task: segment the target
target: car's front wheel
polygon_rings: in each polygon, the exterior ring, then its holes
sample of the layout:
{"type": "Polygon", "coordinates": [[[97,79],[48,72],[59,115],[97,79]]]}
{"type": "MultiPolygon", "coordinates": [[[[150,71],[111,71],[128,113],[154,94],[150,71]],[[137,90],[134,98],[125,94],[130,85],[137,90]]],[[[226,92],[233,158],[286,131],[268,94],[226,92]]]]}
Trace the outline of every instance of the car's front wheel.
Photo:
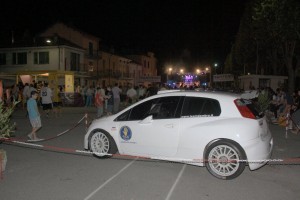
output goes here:
{"type": "Polygon", "coordinates": [[[227,180],[235,178],[241,174],[244,170],[246,163],[245,161],[246,157],[244,152],[239,145],[234,142],[229,141],[225,140],[221,140],[211,144],[207,149],[205,155],[205,159],[206,167],[211,174],[216,177],[222,179],[227,179],[227,180]]]}
{"type": "Polygon", "coordinates": [[[103,158],[112,156],[112,154],[116,153],[116,146],[114,142],[114,141],[109,134],[99,131],[97,131],[93,133],[92,134],[89,138],[89,144],[91,152],[93,152],[93,155],[103,158]]]}

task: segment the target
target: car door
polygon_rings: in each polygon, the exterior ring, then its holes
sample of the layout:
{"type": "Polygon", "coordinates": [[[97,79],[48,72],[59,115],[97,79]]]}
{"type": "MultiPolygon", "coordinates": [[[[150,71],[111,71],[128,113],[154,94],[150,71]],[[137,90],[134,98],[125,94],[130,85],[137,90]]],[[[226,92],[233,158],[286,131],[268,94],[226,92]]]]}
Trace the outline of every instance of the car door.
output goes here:
{"type": "Polygon", "coordinates": [[[191,96],[187,96],[184,101],[181,115],[180,138],[180,143],[178,149],[178,155],[182,158],[194,158],[192,159],[200,158],[203,153],[202,151],[210,140],[206,139],[209,138],[214,137],[215,134],[219,134],[222,138],[222,133],[227,130],[222,130],[216,122],[220,119],[221,109],[219,102],[215,99],[201,97],[191,96]]]}
{"type": "Polygon", "coordinates": [[[179,132],[180,121],[179,114],[181,107],[183,97],[177,96],[171,97],[162,97],[149,100],[138,105],[125,113],[125,120],[121,120],[118,122],[120,127],[119,132],[120,148],[123,153],[127,154],[147,156],[172,156],[176,154],[179,140],[179,132]]]}

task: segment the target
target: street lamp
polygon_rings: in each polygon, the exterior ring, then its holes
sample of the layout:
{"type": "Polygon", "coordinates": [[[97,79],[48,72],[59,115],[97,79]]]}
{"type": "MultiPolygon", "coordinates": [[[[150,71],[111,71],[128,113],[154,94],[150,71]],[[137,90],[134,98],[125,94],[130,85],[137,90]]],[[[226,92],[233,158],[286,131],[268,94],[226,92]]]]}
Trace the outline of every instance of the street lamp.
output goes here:
{"type": "Polygon", "coordinates": [[[214,66],[216,74],[217,74],[217,69],[218,65],[219,64],[215,63],[214,66]]]}
{"type": "MultiPolygon", "coordinates": [[[[215,70],[215,74],[217,74],[217,70],[218,64],[216,62],[214,65],[215,70]]],[[[212,82],[212,79],[213,78],[212,75],[212,70],[211,73],[211,78],[210,78],[212,82]]],[[[211,87],[212,85],[212,84],[211,82],[211,87]]]]}
{"type": "Polygon", "coordinates": [[[170,67],[169,69],[168,67],[167,78],[167,83],[169,79],[169,73],[171,75],[173,69],[170,67]]]}
{"type": "Polygon", "coordinates": [[[195,81],[196,79],[196,84],[198,87],[201,81],[200,75],[201,71],[200,69],[196,69],[196,75],[197,73],[196,77],[195,81]]]}
{"type": "MultiPolygon", "coordinates": [[[[210,67],[206,67],[205,70],[205,74],[206,88],[207,86],[207,73],[210,73],[211,76],[211,72],[210,67]]],[[[209,84],[211,87],[211,77],[209,77],[209,84]]]]}

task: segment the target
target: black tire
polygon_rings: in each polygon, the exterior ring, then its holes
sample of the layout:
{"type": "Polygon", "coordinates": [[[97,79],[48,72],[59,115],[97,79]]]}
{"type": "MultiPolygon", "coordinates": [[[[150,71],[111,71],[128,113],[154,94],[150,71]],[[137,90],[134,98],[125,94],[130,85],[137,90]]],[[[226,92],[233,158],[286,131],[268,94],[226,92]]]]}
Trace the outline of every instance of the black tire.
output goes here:
{"type": "Polygon", "coordinates": [[[214,176],[220,179],[227,180],[233,179],[237,177],[244,171],[246,163],[245,160],[246,160],[246,156],[242,148],[236,142],[227,140],[220,140],[213,143],[209,146],[205,152],[205,164],[208,171],[214,176]]]}
{"type": "Polygon", "coordinates": [[[109,134],[103,131],[97,131],[99,130],[92,132],[89,138],[89,148],[92,153],[93,151],[93,155],[100,158],[106,158],[110,157],[117,152],[117,148],[114,140],[109,134]]]}

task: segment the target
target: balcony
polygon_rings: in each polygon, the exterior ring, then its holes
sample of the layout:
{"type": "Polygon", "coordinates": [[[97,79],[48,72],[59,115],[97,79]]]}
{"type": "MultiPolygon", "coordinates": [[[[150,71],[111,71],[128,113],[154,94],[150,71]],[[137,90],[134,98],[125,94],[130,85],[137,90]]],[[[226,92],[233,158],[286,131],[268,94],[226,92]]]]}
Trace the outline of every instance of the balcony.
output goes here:
{"type": "Polygon", "coordinates": [[[84,53],[85,58],[97,60],[98,58],[99,60],[101,56],[100,55],[99,51],[94,51],[90,52],[89,50],[86,50],[85,55],[84,53]]]}
{"type": "Polygon", "coordinates": [[[114,71],[110,70],[99,70],[101,71],[96,72],[98,71],[93,71],[93,75],[97,75],[97,77],[102,78],[107,78],[124,79],[129,79],[133,78],[133,74],[127,73],[125,73],[119,70],[114,71]]]}

